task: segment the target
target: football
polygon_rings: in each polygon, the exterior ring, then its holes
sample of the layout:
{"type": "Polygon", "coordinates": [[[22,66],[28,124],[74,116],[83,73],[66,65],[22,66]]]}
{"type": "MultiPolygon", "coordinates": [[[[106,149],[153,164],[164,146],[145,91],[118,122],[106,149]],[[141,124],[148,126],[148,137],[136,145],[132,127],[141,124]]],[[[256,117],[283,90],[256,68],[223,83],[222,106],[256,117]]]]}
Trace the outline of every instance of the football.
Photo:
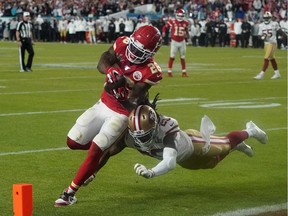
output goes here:
{"type": "Polygon", "coordinates": [[[118,89],[116,88],[122,87],[126,85],[126,78],[122,75],[118,75],[117,73],[116,78],[116,82],[112,83],[106,82],[104,88],[106,92],[110,93],[113,89],[118,89]]]}

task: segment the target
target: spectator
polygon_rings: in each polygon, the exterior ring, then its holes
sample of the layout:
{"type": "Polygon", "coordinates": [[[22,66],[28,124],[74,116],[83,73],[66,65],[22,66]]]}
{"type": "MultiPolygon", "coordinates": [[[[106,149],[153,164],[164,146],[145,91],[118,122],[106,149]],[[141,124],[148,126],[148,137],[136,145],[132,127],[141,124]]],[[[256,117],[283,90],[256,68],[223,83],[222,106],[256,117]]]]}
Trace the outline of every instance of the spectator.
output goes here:
{"type": "Polygon", "coordinates": [[[251,24],[246,20],[248,19],[244,18],[241,26],[242,31],[241,34],[241,47],[244,48],[248,48],[249,41],[251,33],[251,24]]]}
{"type": "Polygon", "coordinates": [[[237,19],[235,23],[234,21],[234,30],[236,39],[236,43],[235,47],[237,48],[239,45],[239,43],[241,40],[242,28],[241,30],[242,23],[241,19],[237,19]]]}

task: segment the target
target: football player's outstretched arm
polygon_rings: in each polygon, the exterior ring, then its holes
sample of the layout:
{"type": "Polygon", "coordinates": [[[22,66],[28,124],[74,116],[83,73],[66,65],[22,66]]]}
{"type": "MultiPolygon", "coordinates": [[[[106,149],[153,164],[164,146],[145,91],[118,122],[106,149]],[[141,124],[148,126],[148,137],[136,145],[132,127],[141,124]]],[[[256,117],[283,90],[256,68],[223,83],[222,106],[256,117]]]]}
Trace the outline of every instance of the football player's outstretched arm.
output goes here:
{"type": "Polygon", "coordinates": [[[117,61],[117,58],[115,52],[113,48],[113,46],[111,46],[108,50],[104,52],[101,56],[97,66],[98,71],[103,74],[106,74],[106,69],[115,65],[117,61]]]}
{"type": "Polygon", "coordinates": [[[139,175],[146,178],[150,178],[162,175],[176,168],[177,151],[175,145],[175,140],[176,134],[167,134],[169,135],[165,136],[164,141],[165,146],[163,150],[163,160],[156,165],[156,166],[151,169],[147,169],[144,165],[137,163],[134,167],[135,172],[139,175]]]}

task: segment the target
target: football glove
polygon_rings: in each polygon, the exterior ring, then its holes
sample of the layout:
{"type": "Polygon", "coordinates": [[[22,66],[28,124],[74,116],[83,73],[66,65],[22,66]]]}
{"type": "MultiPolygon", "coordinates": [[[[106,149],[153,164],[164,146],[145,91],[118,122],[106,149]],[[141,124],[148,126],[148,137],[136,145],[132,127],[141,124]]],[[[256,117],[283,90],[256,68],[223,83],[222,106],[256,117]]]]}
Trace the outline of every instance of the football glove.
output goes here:
{"type": "Polygon", "coordinates": [[[148,169],[143,165],[138,163],[137,162],[134,166],[134,169],[137,175],[138,173],[138,175],[143,177],[146,178],[151,178],[155,175],[153,171],[148,169]]]}
{"type": "Polygon", "coordinates": [[[123,74],[122,70],[119,68],[114,67],[110,67],[106,69],[106,75],[108,84],[109,83],[114,83],[118,81],[119,77],[121,77],[123,74]]]}
{"type": "Polygon", "coordinates": [[[265,40],[267,36],[268,35],[264,34],[261,36],[261,40],[265,40]]]}
{"type": "Polygon", "coordinates": [[[109,93],[111,94],[115,97],[114,98],[118,100],[119,101],[124,101],[128,99],[128,95],[129,93],[126,87],[120,87],[116,89],[114,89],[109,93]]]}

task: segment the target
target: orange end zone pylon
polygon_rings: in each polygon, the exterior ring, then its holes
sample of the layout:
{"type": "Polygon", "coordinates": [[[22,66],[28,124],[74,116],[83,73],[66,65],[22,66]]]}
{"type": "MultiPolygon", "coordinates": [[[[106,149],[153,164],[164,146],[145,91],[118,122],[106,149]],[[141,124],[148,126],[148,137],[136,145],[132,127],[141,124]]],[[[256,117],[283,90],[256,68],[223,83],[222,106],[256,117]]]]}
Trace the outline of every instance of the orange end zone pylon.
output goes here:
{"type": "Polygon", "coordinates": [[[32,216],[33,207],[32,190],[32,184],[13,184],[13,208],[14,216],[32,216]]]}

